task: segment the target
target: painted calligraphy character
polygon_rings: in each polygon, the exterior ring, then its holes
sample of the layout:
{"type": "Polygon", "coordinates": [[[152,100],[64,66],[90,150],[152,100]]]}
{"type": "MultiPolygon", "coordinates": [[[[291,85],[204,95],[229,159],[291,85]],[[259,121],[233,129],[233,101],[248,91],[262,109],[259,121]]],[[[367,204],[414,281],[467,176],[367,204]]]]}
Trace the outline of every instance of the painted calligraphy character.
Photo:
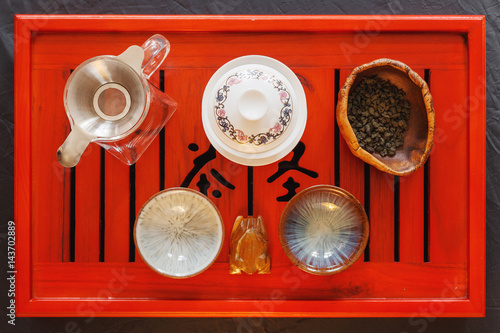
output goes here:
{"type": "MultiPolygon", "coordinates": [[[[305,145],[301,140],[293,150],[293,155],[290,161],[286,160],[278,163],[278,171],[269,177],[267,180],[268,183],[271,183],[275,181],[280,177],[289,171],[294,170],[304,174],[312,178],[318,178],[318,173],[314,171],[304,168],[299,165],[299,162],[305,151],[305,145]]],[[[296,182],[293,177],[289,177],[286,182],[281,185],[288,191],[285,195],[277,197],[277,201],[281,202],[285,202],[290,200],[296,193],[296,189],[300,187],[300,183],[296,182]]]]}
{"type": "MultiPolygon", "coordinates": [[[[216,151],[214,147],[210,145],[207,151],[196,157],[193,161],[194,166],[188,173],[184,179],[180,186],[183,187],[188,187],[196,176],[207,163],[216,158],[216,151]]],[[[196,185],[201,193],[207,195],[211,184],[206,174],[204,173],[200,173],[199,180],[196,185]]],[[[236,187],[227,180],[216,170],[212,168],[209,173],[221,184],[229,189],[234,190],[236,187]]],[[[197,152],[199,148],[197,144],[191,143],[188,147],[189,150],[197,152]]],[[[212,195],[217,198],[221,198],[221,192],[217,189],[212,191],[212,195]]]]}

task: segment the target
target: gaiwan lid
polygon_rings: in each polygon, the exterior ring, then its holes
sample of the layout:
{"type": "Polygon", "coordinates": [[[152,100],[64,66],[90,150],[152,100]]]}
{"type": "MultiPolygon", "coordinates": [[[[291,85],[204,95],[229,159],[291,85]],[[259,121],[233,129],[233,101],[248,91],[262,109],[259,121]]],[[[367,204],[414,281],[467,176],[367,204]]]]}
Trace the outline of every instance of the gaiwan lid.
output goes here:
{"type": "Polygon", "coordinates": [[[202,107],[202,119],[205,132],[212,145],[225,157],[237,163],[252,166],[258,166],[273,163],[288,154],[298,143],[304,131],[307,118],[307,107],[305,95],[302,85],[294,73],[284,64],[270,57],[251,55],[237,58],[227,63],[217,70],[208,82],[203,96],[202,107]]]}

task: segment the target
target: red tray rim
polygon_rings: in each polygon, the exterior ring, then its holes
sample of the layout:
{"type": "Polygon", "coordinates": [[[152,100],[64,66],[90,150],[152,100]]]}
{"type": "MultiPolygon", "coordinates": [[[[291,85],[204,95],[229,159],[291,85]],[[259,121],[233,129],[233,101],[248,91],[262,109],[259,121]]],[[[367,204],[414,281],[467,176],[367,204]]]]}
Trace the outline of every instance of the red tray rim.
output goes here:
{"type": "MultiPolygon", "coordinates": [[[[49,32],[153,32],[158,30],[158,21],[162,22],[162,28],[173,32],[262,31],[287,32],[354,32],[359,30],[360,24],[368,20],[380,23],[377,28],[382,32],[449,32],[466,34],[468,42],[469,82],[469,91],[473,91],[479,96],[485,96],[486,73],[485,46],[485,16],[383,16],[315,15],[310,16],[188,15],[16,15],[15,20],[15,179],[14,205],[17,237],[16,252],[17,275],[16,313],[21,316],[89,316],[78,311],[81,299],[37,299],[32,297],[31,282],[32,274],[31,241],[31,145],[30,141],[31,129],[30,118],[31,104],[31,39],[33,34],[49,32]],[[298,24],[284,24],[293,22],[298,24]]],[[[415,317],[421,308],[432,310],[437,301],[446,303],[446,311],[432,315],[444,317],[485,316],[485,294],[486,140],[486,99],[482,98],[475,114],[471,114],[468,131],[470,143],[468,154],[469,189],[470,204],[469,208],[468,287],[468,300],[434,300],[430,299],[400,300],[362,300],[320,301],[316,300],[300,301],[288,300],[280,302],[269,300],[189,300],[142,300],[128,299],[109,302],[104,311],[93,314],[97,316],[112,316],[231,317],[246,316],[269,317],[415,317]],[[332,312],[327,304],[342,302],[343,312],[332,312]]]]}

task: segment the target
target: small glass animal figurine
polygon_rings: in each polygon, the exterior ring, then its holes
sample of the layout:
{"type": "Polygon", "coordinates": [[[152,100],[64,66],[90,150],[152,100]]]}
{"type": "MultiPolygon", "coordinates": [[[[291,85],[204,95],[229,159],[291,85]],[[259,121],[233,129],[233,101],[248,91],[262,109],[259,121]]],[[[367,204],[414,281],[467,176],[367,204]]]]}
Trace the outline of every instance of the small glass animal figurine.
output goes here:
{"type": "Polygon", "coordinates": [[[238,216],[233,226],[231,237],[229,260],[229,268],[230,274],[241,274],[242,271],[248,274],[252,274],[256,272],[259,274],[270,274],[270,258],[268,254],[268,238],[265,226],[261,216],[256,218],[252,216],[245,218],[238,216]]]}

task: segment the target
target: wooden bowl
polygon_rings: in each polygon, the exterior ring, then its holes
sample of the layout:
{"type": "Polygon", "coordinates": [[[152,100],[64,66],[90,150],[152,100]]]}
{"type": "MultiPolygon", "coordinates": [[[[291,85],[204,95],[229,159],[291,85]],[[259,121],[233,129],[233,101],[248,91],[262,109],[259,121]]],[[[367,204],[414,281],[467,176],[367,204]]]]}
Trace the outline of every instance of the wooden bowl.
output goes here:
{"type": "Polygon", "coordinates": [[[339,101],[337,107],[337,119],[339,128],[348,146],[354,155],[382,171],[395,175],[402,176],[411,174],[425,163],[432,148],[435,123],[434,111],[432,98],[427,84],[421,77],[406,65],[398,61],[389,59],[379,59],[355,68],[346,81],[339,93],[339,101]],[[407,130],[404,135],[404,144],[396,150],[396,154],[391,157],[387,156],[383,157],[377,153],[370,153],[360,146],[348,118],[347,112],[348,100],[350,93],[361,81],[363,77],[369,77],[375,75],[384,80],[388,80],[406,93],[406,98],[411,104],[410,116],[407,130]]]}

